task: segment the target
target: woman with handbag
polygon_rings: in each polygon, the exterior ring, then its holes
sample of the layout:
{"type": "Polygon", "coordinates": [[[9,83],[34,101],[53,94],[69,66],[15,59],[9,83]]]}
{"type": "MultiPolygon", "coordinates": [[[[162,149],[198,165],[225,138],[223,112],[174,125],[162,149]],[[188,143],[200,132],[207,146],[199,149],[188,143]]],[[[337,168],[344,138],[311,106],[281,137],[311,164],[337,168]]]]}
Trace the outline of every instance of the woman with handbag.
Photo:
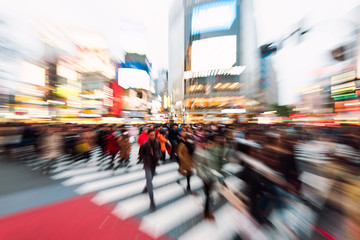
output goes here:
{"type": "Polygon", "coordinates": [[[167,151],[166,144],[168,141],[165,136],[166,135],[166,131],[163,129],[159,132],[158,136],[161,147],[161,154],[162,152],[161,160],[165,162],[166,152],[167,151]]]}
{"type": "Polygon", "coordinates": [[[180,142],[178,146],[179,167],[178,171],[181,175],[186,176],[187,182],[187,192],[191,192],[190,182],[190,178],[192,174],[193,164],[193,153],[195,149],[193,143],[190,138],[185,131],[181,131],[180,134],[180,142]]]}

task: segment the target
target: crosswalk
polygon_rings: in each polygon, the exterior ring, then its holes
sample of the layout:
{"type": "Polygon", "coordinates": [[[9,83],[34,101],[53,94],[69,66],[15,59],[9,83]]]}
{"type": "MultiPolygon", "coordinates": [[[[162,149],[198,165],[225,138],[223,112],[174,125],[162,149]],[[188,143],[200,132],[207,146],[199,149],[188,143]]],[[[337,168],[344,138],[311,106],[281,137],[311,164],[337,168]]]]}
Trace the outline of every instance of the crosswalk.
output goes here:
{"type": "MultiPolygon", "coordinates": [[[[65,186],[72,187],[77,194],[81,195],[90,193],[94,194],[92,201],[99,206],[111,203],[115,205],[112,213],[121,219],[128,219],[134,217],[141,218],[140,230],[156,238],[164,236],[169,236],[176,239],[203,239],[202,229],[208,225],[213,231],[217,232],[212,239],[231,239],[236,232],[233,216],[237,211],[219,195],[215,191],[213,194],[213,208],[215,216],[219,216],[215,223],[205,220],[202,215],[204,197],[202,188],[203,184],[202,180],[194,174],[191,179],[191,185],[192,191],[196,194],[190,194],[186,192],[186,179],[177,172],[178,164],[175,162],[167,162],[161,165],[156,168],[156,174],[153,180],[154,196],[157,209],[154,213],[149,210],[150,202],[148,194],[143,194],[142,191],[146,183],[144,170],[142,164],[136,164],[138,147],[134,145],[129,165],[125,168],[120,168],[116,171],[104,170],[102,166],[98,166],[98,160],[101,155],[100,149],[95,149],[92,153],[92,159],[86,163],[74,163],[69,165],[60,161],[54,165],[50,177],[55,180],[60,181],[65,186]],[[233,215],[225,214],[224,209],[226,212],[233,211],[233,215]],[[223,228],[225,226],[232,226],[231,228],[227,227],[223,228]]],[[[228,177],[225,181],[228,185],[234,188],[239,188],[242,182],[234,177],[228,177]]],[[[241,167],[230,163],[226,168],[229,172],[235,173],[241,170],[241,167]]]]}
{"type": "MultiPolygon", "coordinates": [[[[177,172],[178,164],[174,162],[166,162],[157,167],[153,181],[155,202],[157,208],[155,212],[149,211],[150,201],[148,195],[142,193],[146,183],[144,170],[142,164],[136,164],[137,158],[138,146],[134,144],[129,165],[115,171],[109,170],[103,170],[104,166],[98,166],[98,161],[102,154],[99,148],[93,151],[89,162],[77,162],[70,164],[65,161],[59,161],[55,163],[51,172],[51,178],[61,182],[64,186],[71,187],[79,195],[93,193],[92,202],[98,205],[115,204],[111,213],[121,219],[127,219],[135,217],[141,219],[140,230],[155,238],[160,238],[164,236],[169,236],[175,239],[232,239],[238,232],[242,236],[246,236],[250,239],[272,239],[273,233],[280,236],[276,239],[281,239],[281,234],[275,233],[265,227],[259,226],[236,209],[214,190],[212,194],[212,211],[215,217],[215,221],[204,220],[202,213],[204,206],[203,181],[195,175],[191,177],[191,187],[194,194],[186,193],[186,179],[177,172]]],[[[240,190],[244,184],[240,179],[231,175],[225,178],[225,182],[230,190],[240,190]]],[[[233,174],[240,172],[242,167],[228,162],[224,169],[233,174]]],[[[304,181],[313,182],[309,179],[317,177],[308,173],[302,177],[304,181]]],[[[302,212],[314,218],[313,214],[301,205],[302,212]]],[[[289,209],[287,214],[294,219],[295,209],[289,209]]],[[[319,187],[328,190],[329,186],[324,184],[319,187]]],[[[280,218],[275,216],[273,222],[280,218]]],[[[298,216],[302,213],[296,212],[298,216]]]]}

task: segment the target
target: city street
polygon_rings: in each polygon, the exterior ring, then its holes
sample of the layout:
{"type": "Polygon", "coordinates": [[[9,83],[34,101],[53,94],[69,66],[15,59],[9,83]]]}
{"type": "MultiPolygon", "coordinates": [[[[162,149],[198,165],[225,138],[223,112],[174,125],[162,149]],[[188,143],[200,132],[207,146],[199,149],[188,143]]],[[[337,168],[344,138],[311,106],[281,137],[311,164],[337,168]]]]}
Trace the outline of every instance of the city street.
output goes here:
{"type": "Polygon", "coordinates": [[[95,240],[120,239],[131,240],[154,239],[208,240],[360,240],[360,232],[360,0],[95,0],[91,1],[79,0],[12,0],[0,2],[0,240],[95,240]]]}
{"type": "MultiPolygon", "coordinates": [[[[48,177],[30,169],[35,167],[32,163],[27,166],[1,161],[1,182],[8,181],[5,188],[0,189],[0,212],[2,216],[0,222],[0,239],[15,239],[25,237],[34,238],[41,237],[55,239],[65,239],[83,238],[96,239],[107,235],[106,239],[118,239],[119,234],[125,234],[132,240],[136,235],[138,239],[233,239],[237,233],[248,234],[254,239],[269,239],[276,236],[283,239],[289,239],[294,237],[294,233],[307,239],[323,239],[325,230],[319,230],[311,226],[318,224],[328,227],[334,214],[327,210],[318,214],[296,200],[281,211],[275,211],[272,216],[272,222],[277,224],[277,231],[268,227],[260,227],[238,211],[218,193],[213,193],[214,201],[213,205],[215,221],[204,220],[202,215],[203,201],[202,181],[196,176],[191,177],[191,183],[193,194],[186,193],[186,180],[177,172],[178,164],[174,162],[161,163],[156,170],[156,175],[153,180],[155,201],[157,208],[154,213],[149,210],[150,201],[147,194],[141,193],[145,185],[145,175],[141,164],[136,164],[138,147],[134,143],[130,163],[127,168],[121,168],[115,171],[101,171],[102,166],[96,166],[100,155],[99,148],[95,149],[92,159],[86,163],[77,163],[67,166],[65,162],[59,161],[48,177]],[[16,231],[21,226],[26,227],[26,231],[16,231]],[[291,222],[285,222],[290,219],[296,219],[291,222]],[[301,218],[306,222],[299,222],[301,218]]],[[[322,178],[305,171],[301,178],[304,183],[304,194],[313,193],[316,188],[326,194],[330,193],[331,185],[324,183],[322,178]]],[[[230,176],[224,180],[230,189],[241,189],[243,182],[236,177],[230,176]]],[[[238,173],[242,168],[229,162],[225,168],[233,174],[238,173]]],[[[320,203],[316,199],[319,209],[325,209],[325,202],[320,203]]],[[[337,232],[329,234],[340,234],[337,232]]]]}

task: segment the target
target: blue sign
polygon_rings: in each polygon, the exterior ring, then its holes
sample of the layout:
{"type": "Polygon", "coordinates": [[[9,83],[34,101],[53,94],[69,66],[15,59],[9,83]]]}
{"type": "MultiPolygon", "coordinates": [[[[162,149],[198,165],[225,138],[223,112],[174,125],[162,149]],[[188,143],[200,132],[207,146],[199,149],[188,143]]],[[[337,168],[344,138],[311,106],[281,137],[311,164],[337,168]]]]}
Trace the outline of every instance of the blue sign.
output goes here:
{"type": "Polygon", "coordinates": [[[236,0],[222,0],[214,2],[200,5],[193,8],[192,17],[191,35],[195,35],[204,33],[217,31],[230,30],[236,18],[236,0]]]}
{"type": "Polygon", "coordinates": [[[150,70],[148,66],[146,64],[139,62],[134,62],[128,61],[125,63],[121,63],[120,66],[122,68],[131,68],[143,70],[147,72],[149,75],[150,70]]]}

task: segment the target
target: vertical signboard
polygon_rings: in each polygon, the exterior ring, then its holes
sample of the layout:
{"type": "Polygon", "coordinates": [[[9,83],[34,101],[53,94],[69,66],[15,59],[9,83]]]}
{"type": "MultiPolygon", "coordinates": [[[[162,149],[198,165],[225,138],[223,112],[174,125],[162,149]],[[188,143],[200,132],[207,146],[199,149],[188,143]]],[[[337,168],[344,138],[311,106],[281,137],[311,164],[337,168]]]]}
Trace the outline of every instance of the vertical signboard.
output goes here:
{"type": "Polygon", "coordinates": [[[119,86],[117,82],[116,81],[112,81],[110,84],[111,87],[113,91],[113,106],[110,110],[110,114],[120,116],[122,111],[122,102],[123,88],[119,86]]]}

